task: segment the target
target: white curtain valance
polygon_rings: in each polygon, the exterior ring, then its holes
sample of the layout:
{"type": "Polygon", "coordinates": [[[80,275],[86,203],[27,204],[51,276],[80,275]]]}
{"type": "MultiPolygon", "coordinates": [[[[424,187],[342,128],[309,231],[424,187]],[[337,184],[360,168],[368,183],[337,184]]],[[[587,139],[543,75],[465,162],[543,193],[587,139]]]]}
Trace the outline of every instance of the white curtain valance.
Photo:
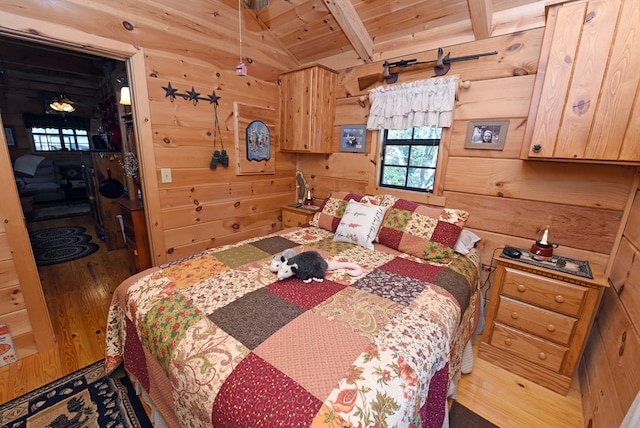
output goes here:
{"type": "Polygon", "coordinates": [[[414,127],[432,126],[437,127],[450,127],[452,123],[452,114],[455,102],[455,95],[458,77],[444,77],[416,81],[394,86],[378,87],[369,91],[369,97],[371,101],[371,107],[366,129],[406,129],[414,127]]]}

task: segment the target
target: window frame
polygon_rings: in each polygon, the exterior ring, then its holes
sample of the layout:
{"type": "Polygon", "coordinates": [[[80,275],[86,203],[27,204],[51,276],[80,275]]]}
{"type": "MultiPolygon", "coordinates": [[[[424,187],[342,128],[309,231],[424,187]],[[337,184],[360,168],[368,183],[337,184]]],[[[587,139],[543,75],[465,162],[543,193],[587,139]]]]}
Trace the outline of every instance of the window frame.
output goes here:
{"type": "Polygon", "coordinates": [[[378,174],[376,178],[376,187],[404,192],[416,192],[428,196],[437,194],[438,184],[439,179],[438,169],[441,163],[441,149],[445,128],[441,128],[441,134],[439,139],[419,139],[413,138],[416,129],[414,126],[411,139],[388,139],[389,129],[382,129],[378,131],[380,136],[379,139],[380,149],[378,155],[378,174]],[[437,147],[437,158],[434,166],[419,166],[411,165],[411,148],[415,146],[420,146],[437,147]],[[428,170],[432,170],[434,179],[432,189],[426,189],[408,186],[409,174],[410,168],[415,168],[428,170]],[[406,165],[401,165],[387,164],[385,159],[386,149],[388,145],[395,146],[409,146],[406,165]],[[397,167],[406,169],[405,180],[405,186],[382,184],[385,167],[397,167]]]}
{"type": "Polygon", "coordinates": [[[90,150],[91,147],[89,137],[90,130],[71,126],[34,126],[29,129],[33,150],[40,153],[53,153],[63,151],[67,152],[78,151],[83,151],[90,150]],[[60,149],[55,150],[42,148],[43,143],[36,140],[35,136],[42,136],[48,139],[47,137],[54,137],[56,134],[46,132],[49,130],[57,130],[57,134],[59,139],[60,149]],[[86,137],[86,148],[79,146],[78,137],[86,137]],[[35,129],[44,129],[45,133],[34,132],[35,129]],[[85,135],[79,135],[77,131],[85,132],[85,135]],[[63,131],[71,131],[71,133],[66,133],[63,131]],[[70,145],[68,140],[72,140],[70,145]]]}

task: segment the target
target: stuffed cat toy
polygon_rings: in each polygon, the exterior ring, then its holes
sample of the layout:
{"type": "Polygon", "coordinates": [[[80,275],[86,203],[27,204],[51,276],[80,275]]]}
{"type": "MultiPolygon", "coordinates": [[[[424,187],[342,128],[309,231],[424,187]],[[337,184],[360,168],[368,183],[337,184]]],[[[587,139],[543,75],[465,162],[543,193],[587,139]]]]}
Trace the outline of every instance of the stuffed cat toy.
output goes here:
{"type": "Polygon", "coordinates": [[[313,281],[322,282],[327,271],[341,269],[351,269],[347,272],[352,276],[358,276],[362,275],[363,271],[361,267],[355,263],[337,262],[327,263],[317,251],[305,251],[290,258],[285,262],[280,265],[277,274],[277,279],[282,280],[294,276],[306,283],[313,281]]]}
{"type": "Polygon", "coordinates": [[[283,252],[274,256],[271,262],[270,269],[271,272],[278,272],[279,268],[282,264],[286,263],[288,259],[298,254],[295,249],[290,248],[283,251],[283,252]]]}

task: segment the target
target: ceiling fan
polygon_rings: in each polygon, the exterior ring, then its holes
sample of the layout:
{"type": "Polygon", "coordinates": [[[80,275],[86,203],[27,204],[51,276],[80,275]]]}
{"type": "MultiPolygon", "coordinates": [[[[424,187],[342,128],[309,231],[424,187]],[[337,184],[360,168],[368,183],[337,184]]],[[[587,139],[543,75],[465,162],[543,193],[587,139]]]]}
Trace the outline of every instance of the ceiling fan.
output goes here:
{"type": "Polygon", "coordinates": [[[268,6],[269,4],[269,0],[242,0],[243,4],[246,9],[250,9],[256,11],[258,11],[268,6]]]}

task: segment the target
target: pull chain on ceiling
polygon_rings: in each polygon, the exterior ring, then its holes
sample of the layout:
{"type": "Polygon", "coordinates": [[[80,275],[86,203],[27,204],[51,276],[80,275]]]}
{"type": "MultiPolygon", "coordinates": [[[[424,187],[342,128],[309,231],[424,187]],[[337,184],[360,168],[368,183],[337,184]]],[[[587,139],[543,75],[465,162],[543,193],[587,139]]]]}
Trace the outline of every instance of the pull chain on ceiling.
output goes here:
{"type": "Polygon", "coordinates": [[[247,76],[247,68],[243,61],[242,54],[242,9],[241,2],[244,0],[238,0],[238,11],[239,33],[239,48],[240,56],[239,61],[235,68],[235,72],[237,76],[247,76]]]}

